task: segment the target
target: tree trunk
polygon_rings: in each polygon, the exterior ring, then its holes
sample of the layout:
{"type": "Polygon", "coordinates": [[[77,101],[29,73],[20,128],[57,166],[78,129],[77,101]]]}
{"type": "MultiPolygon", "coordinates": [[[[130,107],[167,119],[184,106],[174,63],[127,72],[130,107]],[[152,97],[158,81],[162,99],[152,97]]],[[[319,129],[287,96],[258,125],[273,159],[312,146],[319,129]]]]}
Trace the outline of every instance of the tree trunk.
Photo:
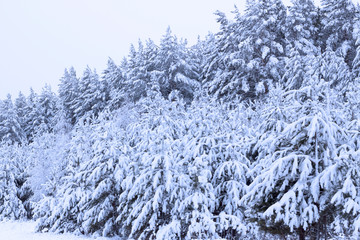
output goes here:
{"type": "Polygon", "coordinates": [[[305,240],[305,231],[301,226],[298,230],[298,236],[299,238],[297,239],[301,240],[305,240]]]}

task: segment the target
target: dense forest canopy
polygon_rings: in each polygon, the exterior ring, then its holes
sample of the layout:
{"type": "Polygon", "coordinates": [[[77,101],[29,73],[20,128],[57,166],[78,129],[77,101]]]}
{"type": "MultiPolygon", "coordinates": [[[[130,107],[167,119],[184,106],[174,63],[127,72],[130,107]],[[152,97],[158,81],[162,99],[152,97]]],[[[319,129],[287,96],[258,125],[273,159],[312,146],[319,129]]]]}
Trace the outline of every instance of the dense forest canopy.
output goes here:
{"type": "Polygon", "coordinates": [[[117,236],[133,239],[268,239],[275,238],[324,239],[328,237],[360,237],[360,120],[360,8],[349,0],[321,0],[321,7],[315,7],[313,0],[292,0],[291,7],[285,7],[281,0],[248,0],[244,14],[235,9],[232,21],[220,12],[215,12],[221,31],[209,35],[192,46],[188,46],[186,40],[177,38],[168,27],[158,46],[150,39],[130,47],[129,55],[118,64],[109,58],[107,68],[100,73],[88,66],[80,76],[74,68],[66,69],[60,81],[58,94],[54,93],[48,85],[40,93],[21,94],[13,100],[10,95],[0,102],[0,220],[34,219],[38,221],[38,231],[69,232],[99,236],[117,236]]]}

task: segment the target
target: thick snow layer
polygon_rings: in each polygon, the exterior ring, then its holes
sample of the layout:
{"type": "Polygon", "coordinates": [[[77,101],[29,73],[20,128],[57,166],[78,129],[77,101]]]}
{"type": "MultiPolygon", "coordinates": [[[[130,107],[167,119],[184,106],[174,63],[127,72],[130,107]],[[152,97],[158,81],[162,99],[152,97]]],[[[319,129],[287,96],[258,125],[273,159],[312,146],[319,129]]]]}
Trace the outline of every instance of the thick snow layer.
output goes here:
{"type": "MultiPolygon", "coordinates": [[[[3,240],[83,240],[87,239],[106,240],[110,240],[110,238],[102,238],[104,237],[96,238],[90,238],[72,235],[73,234],[63,234],[59,235],[51,233],[35,233],[34,231],[36,223],[31,221],[27,222],[0,222],[0,239],[3,240]]],[[[115,238],[111,239],[115,240],[115,238]]]]}

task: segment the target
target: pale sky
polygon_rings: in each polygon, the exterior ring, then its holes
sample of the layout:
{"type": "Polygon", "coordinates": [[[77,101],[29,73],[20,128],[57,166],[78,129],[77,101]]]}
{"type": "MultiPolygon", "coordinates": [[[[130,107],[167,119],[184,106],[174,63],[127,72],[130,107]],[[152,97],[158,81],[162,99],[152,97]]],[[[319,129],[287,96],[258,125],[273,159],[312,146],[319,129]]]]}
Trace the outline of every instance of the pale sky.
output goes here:
{"type": "Polygon", "coordinates": [[[188,39],[190,43],[195,43],[198,36],[204,37],[209,31],[214,32],[218,31],[218,25],[213,13],[217,10],[223,11],[230,17],[235,4],[241,9],[245,6],[245,0],[50,0],[0,0],[0,99],[4,99],[9,92],[14,100],[20,90],[27,95],[31,86],[38,93],[47,82],[55,92],[66,67],[74,66],[80,77],[87,65],[96,69],[99,74],[105,69],[108,57],[114,59],[116,63],[120,64],[122,58],[128,54],[131,43],[137,44],[138,39],[145,40],[151,37],[157,44],[169,25],[176,36],[188,39]]]}

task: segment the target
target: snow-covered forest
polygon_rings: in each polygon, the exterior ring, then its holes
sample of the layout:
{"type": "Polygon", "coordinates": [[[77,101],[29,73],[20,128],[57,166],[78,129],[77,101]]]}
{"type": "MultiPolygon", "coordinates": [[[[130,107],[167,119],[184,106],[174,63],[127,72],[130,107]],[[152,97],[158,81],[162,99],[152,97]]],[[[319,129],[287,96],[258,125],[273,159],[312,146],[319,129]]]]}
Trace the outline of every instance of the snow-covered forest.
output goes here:
{"type": "Polygon", "coordinates": [[[70,233],[129,239],[317,239],[360,239],[360,7],[347,0],[323,0],[320,8],[311,0],[292,0],[293,6],[285,7],[281,0],[248,0],[246,10],[241,12],[235,8],[230,19],[221,12],[215,13],[221,30],[200,39],[196,45],[189,46],[186,41],[175,36],[169,28],[163,35],[159,44],[149,39],[130,47],[130,51],[120,64],[109,59],[106,69],[99,73],[89,67],[80,74],[73,68],[66,69],[59,85],[59,93],[54,93],[48,85],[39,94],[33,91],[27,96],[20,93],[16,98],[9,96],[0,102],[0,221],[13,220],[36,220],[38,232],[70,233]]]}

